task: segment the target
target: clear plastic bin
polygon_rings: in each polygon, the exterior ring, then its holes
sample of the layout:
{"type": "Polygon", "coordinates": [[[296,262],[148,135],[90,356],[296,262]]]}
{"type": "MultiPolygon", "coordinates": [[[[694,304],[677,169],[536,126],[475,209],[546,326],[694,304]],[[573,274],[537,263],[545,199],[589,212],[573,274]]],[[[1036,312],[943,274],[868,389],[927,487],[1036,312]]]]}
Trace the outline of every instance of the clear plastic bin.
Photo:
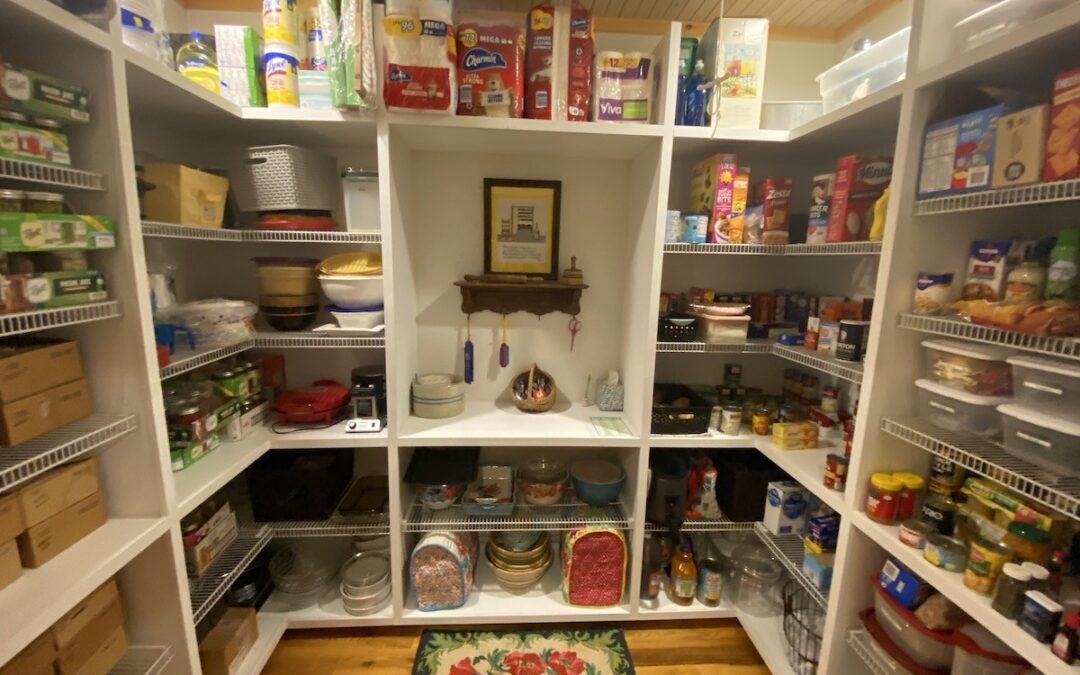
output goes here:
{"type": "Polygon", "coordinates": [[[1064,362],[1042,357],[1024,356],[1013,356],[1006,361],[1013,367],[1013,382],[1018,404],[1050,414],[1067,417],[1076,415],[1080,408],[1080,365],[1064,362]]]}
{"type": "Polygon", "coordinates": [[[1001,416],[996,406],[1012,402],[1008,397],[981,396],[949,387],[927,379],[918,379],[914,384],[923,391],[919,394],[920,414],[936,426],[949,431],[968,432],[987,439],[1000,438],[1002,429],[1001,416]]]}
{"type": "Polygon", "coordinates": [[[984,627],[974,622],[958,628],[955,637],[956,647],[950,675],[1017,675],[1037,672],[1027,662],[984,627]]]}
{"type": "Polygon", "coordinates": [[[930,379],[946,386],[982,396],[1008,396],[1012,394],[1011,368],[1006,361],[1012,352],[1004,349],[955,340],[927,340],[920,343],[927,349],[926,376],[930,379]]]}
{"type": "Polygon", "coordinates": [[[746,342],[751,317],[745,315],[737,316],[711,316],[703,314],[697,314],[698,339],[709,344],[746,342]]]}
{"type": "Polygon", "coordinates": [[[965,18],[954,25],[954,43],[958,52],[966,51],[996,39],[1022,25],[1067,5],[1076,0],[1002,0],[965,18]]]}
{"type": "Polygon", "coordinates": [[[890,639],[914,661],[925,668],[934,669],[949,669],[953,663],[954,649],[951,634],[931,630],[927,628],[910,612],[901,608],[888,596],[888,592],[879,585],[873,584],[876,591],[874,601],[875,617],[890,639]]]}
{"type": "Polygon", "coordinates": [[[867,49],[851,56],[816,77],[823,100],[823,109],[826,114],[903,79],[906,72],[910,27],[907,27],[881,40],[867,49]]]}
{"type": "Polygon", "coordinates": [[[1056,473],[1072,476],[1080,476],[1080,424],[1064,418],[1048,414],[1016,404],[1008,404],[997,407],[1003,416],[1005,450],[1010,454],[1056,473]]]}

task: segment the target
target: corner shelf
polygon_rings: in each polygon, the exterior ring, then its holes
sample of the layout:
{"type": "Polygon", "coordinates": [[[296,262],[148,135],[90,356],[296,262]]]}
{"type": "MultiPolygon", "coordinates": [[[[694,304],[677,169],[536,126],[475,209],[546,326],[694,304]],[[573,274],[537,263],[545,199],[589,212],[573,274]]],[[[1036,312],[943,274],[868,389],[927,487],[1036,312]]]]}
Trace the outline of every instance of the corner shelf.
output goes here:
{"type": "Polygon", "coordinates": [[[195,625],[199,623],[209,612],[213,606],[266,546],[272,537],[271,529],[264,526],[255,528],[241,525],[237,538],[210,566],[199,579],[189,579],[189,591],[195,625]]]}
{"type": "Polygon", "coordinates": [[[768,339],[754,339],[739,343],[708,344],[701,342],[657,342],[657,353],[769,353],[810,368],[858,384],[862,381],[864,367],[862,362],[849,362],[800,347],[780,344],[768,339]]]}
{"type": "Polygon", "coordinates": [[[293,242],[379,244],[383,239],[380,231],[289,231],[246,229],[207,228],[154,221],[142,221],[142,232],[144,237],[233,242],[293,242]]]}
{"type": "Polygon", "coordinates": [[[657,342],[656,351],[660,353],[772,353],[773,341],[768,339],[755,339],[742,342],[712,344],[701,342],[657,342]]]}
{"type": "Polygon", "coordinates": [[[466,516],[462,504],[456,504],[442,510],[431,510],[421,505],[417,499],[402,519],[402,531],[407,532],[427,532],[437,530],[488,532],[495,531],[550,530],[569,530],[588,524],[609,526],[628,530],[633,520],[626,514],[622,502],[616,502],[600,507],[593,507],[581,502],[572,502],[568,500],[563,503],[547,506],[535,506],[520,502],[514,504],[512,516],[466,516]]]}
{"type": "Polygon", "coordinates": [[[0,157],[0,178],[47,185],[63,189],[74,189],[96,191],[105,191],[104,177],[100,174],[92,172],[79,170],[63,166],[33,162],[3,157],[0,157]]]}
{"type": "Polygon", "coordinates": [[[915,215],[928,215],[985,209],[1080,200],[1080,179],[1068,180],[988,190],[978,192],[917,200],[915,206],[915,215]]]}
{"type": "Polygon", "coordinates": [[[323,333],[312,331],[305,331],[283,332],[259,331],[252,340],[252,348],[286,349],[350,348],[380,349],[385,347],[385,337],[338,336],[331,333],[323,333]]]}
{"type": "Polygon", "coordinates": [[[787,570],[822,609],[827,609],[828,599],[812,582],[802,571],[804,552],[802,536],[796,535],[775,535],[768,531],[762,523],[758,522],[753,525],[755,533],[787,570]]]}
{"type": "Polygon", "coordinates": [[[120,303],[116,301],[106,301],[69,307],[0,315],[0,337],[74,325],[118,317],[120,316],[120,303]]]}
{"type": "Polygon", "coordinates": [[[1070,338],[1033,335],[972,323],[957,317],[935,316],[926,316],[910,313],[903,313],[899,315],[898,327],[921,332],[954,337],[1029,351],[1049,356],[1073,359],[1080,359],[1080,338],[1070,338]]]}
{"type": "Polygon", "coordinates": [[[156,646],[136,646],[131,646],[118,663],[109,671],[109,675],[158,675],[164,671],[172,661],[174,656],[170,645],[156,646]]]}
{"type": "MultiPolygon", "coordinates": [[[[679,530],[683,532],[716,532],[738,530],[751,530],[755,528],[753,522],[738,522],[730,520],[726,515],[722,514],[720,519],[686,519],[679,530]]],[[[645,532],[652,533],[661,533],[670,531],[668,527],[649,522],[645,522],[645,532]]]]}

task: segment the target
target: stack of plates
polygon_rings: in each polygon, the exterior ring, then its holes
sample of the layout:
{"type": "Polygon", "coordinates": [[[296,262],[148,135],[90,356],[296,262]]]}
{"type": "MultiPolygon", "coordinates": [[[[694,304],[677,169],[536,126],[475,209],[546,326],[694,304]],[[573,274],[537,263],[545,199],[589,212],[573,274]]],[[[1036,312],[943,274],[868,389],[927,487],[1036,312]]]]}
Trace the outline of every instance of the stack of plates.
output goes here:
{"type": "Polygon", "coordinates": [[[352,615],[364,615],[376,612],[388,602],[391,594],[389,553],[381,551],[368,551],[355,554],[344,563],[341,570],[341,596],[345,611],[352,615]]]}
{"type": "Polygon", "coordinates": [[[552,557],[548,533],[544,532],[533,538],[531,533],[506,532],[496,534],[489,542],[486,550],[488,562],[501,586],[506,590],[519,591],[533,587],[543,577],[551,563],[552,557]]]}

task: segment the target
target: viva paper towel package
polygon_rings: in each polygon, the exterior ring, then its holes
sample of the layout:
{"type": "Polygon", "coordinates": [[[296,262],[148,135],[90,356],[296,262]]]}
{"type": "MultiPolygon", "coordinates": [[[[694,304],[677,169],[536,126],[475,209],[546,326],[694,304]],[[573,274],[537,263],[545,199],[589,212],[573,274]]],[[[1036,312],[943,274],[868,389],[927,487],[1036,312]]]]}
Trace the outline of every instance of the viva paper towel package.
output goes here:
{"type": "Polygon", "coordinates": [[[525,75],[526,83],[525,117],[536,119],[547,119],[585,121],[589,120],[589,106],[592,82],[591,76],[594,50],[594,25],[590,11],[577,1],[560,0],[539,5],[529,11],[527,27],[525,75]]]}
{"type": "Polygon", "coordinates": [[[592,116],[594,121],[647,123],[651,121],[653,100],[655,92],[655,59],[651,53],[606,51],[597,53],[593,79],[592,116]]]}
{"type": "Polygon", "coordinates": [[[716,18],[699,41],[698,58],[704,62],[705,81],[715,83],[707,107],[710,126],[759,129],[763,94],[769,21],[765,19],[716,18]]]}
{"type": "Polygon", "coordinates": [[[457,94],[456,71],[456,43],[452,18],[452,0],[386,0],[386,16],[382,20],[383,42],[383,97],[387,108],[448,113],[453,113],[456,107],[457,94]]]}

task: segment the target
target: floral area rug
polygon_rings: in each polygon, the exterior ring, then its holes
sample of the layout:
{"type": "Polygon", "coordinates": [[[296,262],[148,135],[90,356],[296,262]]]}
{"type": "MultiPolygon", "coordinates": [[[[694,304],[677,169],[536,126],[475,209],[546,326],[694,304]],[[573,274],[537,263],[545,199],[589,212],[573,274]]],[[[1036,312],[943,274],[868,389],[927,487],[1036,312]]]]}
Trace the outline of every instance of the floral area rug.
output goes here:
{"type": "Polygon", "coordinates": [[[463,632],[428,630],[422,634],[411,675],[633,675],[635,671],[622,629],[596,629],[592,630],[561,630],[518,632],[463,632]]]}

